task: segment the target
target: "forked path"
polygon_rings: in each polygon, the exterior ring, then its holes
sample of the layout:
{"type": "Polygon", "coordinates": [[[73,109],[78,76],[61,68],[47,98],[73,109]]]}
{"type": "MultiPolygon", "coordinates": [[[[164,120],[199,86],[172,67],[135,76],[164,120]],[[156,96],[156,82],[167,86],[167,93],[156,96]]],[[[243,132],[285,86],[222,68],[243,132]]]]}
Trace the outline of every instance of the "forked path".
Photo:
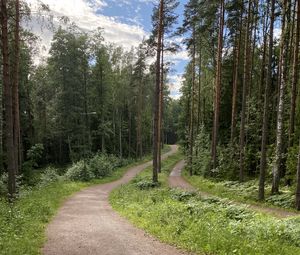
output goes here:
{"type": "MultiPolygon", "coordinates": [[[[182,176],[182,170],[184,169],[185,163],[183,159],[182,161],[178,162],[173,169],[168,179],[169,183],[169,186],[175,188],[180,188],[189,191],[196,191],[203,197],[210,197],[214,195],[198,190],[185,180],[182,176]]],[[[265,213],[274,216],[278,218],[286,218],[296,216],[300,216],[300,214],[295,212],[291,212],[280,208],[275,208],[267,207],[259,205],[246,204],[249,208],[255,211],[265,213]]],[[[243,203],[235,202],[233,203],[240,205],[244,205],[243,203]]]]}
{"type": "MultiPolygon", "coordinates": [[[[76,194],[66,201],[56,216],[47,228],[47,241],[42,251],[43,254],[50,255],[151,255],[182,255],[184,253],[171,246],[161,243],[148,235],[143,231],[136,228],[127,221],[114,212],[109,203],[109,194],[114,188],[127,183],[146,167],[151,166],[152,162],[149,162],[132,168],[119,180],[111,183],[95,186],[84,190],[76,194]]],[[[177,151],[177,146],[172,146],[170,152],[163,155],[164,159],[177,151]]]]}

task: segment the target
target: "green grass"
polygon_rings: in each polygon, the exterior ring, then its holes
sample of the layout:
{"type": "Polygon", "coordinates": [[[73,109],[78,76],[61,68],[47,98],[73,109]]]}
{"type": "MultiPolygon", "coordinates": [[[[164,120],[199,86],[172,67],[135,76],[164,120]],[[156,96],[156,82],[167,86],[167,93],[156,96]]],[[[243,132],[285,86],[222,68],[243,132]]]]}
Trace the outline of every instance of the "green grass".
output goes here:
{"type": "MultiPolygon", "coordinates": [[[[60,181],[52,183],[45,187],[39,188],[26,189],[21,192],[20,197],[13,205],[8,204],[5,200],[0,198],[0,255],[31,255],[40,254],[40,250],[46,240],[45,233],[46,226],[51,220],[67,197],[89,186],[97,184],[107,183],[121,178],[128,169],[134,166],[150,160],[152,156],[147,156],[141,160],[125,167],[120,168],[114,171],[112,175],[103,179],[93,180],[89,182],[80,182],[60,181]]],[[[165,153],[171,149],[166,145],[163,151],[165,153]]]]}
{"type": "Polygon", "coordinates": [[[290,188],[282,188],[281,194],[272,196],[270,195],[271,186],[269,185],[266,186],[266,201],[262,202],[258,201],[258,182],[253,180],[242,183],[235,181],[216,181],[212,179],[208,179],[201,176],[190,176],[187,171],[184,171],[183,176],[185,180],[195,187],[200,191],[208,193],[222,198],[226,198],[240,202],[257,205],[278,208],[282,208],[286,209],[290,211],[295,211],[294,209],[295,197],[293,193],[290,188]]]}
{"type": "Polygon", "coordinates": [[[187,192],[167,188],[167,179],[169,172],[177,161],[182,157],[178,154],[169,158],[163,162],[163,172],[160,176],[161,186],[154,188],[143,184],[149,182],[151,174],[151,167],[142,173],[129,184],[121,187],[116,190],[111,194],[110,199],[112,207],[138,227],[144,229],[151,234],[166,242],[199,254],[218,254],[227,255],[231,254],[250,255],[300,255],[300,218],[280,220],[269,216],[253,212],[245,207],[232,204],[229,200],[216,198],[205,199],[194,193],[187,192]]]}

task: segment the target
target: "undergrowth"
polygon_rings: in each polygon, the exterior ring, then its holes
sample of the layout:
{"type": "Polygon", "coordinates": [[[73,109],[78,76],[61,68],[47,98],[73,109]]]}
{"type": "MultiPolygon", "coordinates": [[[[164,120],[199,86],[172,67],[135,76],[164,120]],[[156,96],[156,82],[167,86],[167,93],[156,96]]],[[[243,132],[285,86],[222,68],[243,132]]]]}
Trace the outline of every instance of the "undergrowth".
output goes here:
{"type": "Polygon", "coordinates": [[[145,230],[151,234],[166,242],[199,254],[216,254],[225,255],[229,254],[252,255],[300,255],[300,218],[284,219],[285,220],[278,219],[262,214],[254,212],[245,206],[235,205],[227,199],[217,198],[218,197],[203,198],[196,193],[167,188],[167,177],[175,162],[178,158],[174,156],[163,162],[163,171],[160,177],[161,185],[158,187],[153,187],[145,189],[141,189],[137,183],[144,181],[148,182],[151,175],[151,168],[141,174],[129,184],[121,187],[116,190],[111,194],[110,199],[112,205],[119,213],[127,218],[137,226],[145,230]]]}

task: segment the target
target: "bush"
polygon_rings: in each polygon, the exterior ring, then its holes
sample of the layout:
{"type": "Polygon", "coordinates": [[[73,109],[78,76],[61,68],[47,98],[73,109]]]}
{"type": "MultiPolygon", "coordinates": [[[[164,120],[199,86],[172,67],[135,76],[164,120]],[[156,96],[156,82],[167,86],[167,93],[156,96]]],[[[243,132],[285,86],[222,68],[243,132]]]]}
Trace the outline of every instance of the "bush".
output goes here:
{"type": "Polygon", "coordinates": [[[194,159],[195,170],[195,174],[204,175],[202,176],[207,175],[208,171],[209,171],[211,159],[209,135],[205,132],[203,125],[201,128],[200,126],[200,130],[199,134],[196,139],[194,149],[197,153],[197,157],[196,155],[194,159]]]}
{"type": "Polygon", "coordinates": [[[7,181],[8,177],[6,173],[5,173],[1,175],[0,176],[0,196],[6,196],[8,192],[7,185],[7,181]]]}
{"type": "Polygon", "coordinates": [[[93,174],[95,178],[102,178],[111,175],[114,168],[116,168],[119,164],[115,158],[115,157],[109,157],[105,155],[103,155],[99,154],[95,156],[90,160],[89,165],[90,170],[93,174]],[[111,158],[112,160],[113,161],[108,160],[111,158]]]}
{"type": "Polygon", "coordinates": [[[73,164],[67,171],[65,175],[65,176],[68,180],[75,181],[89,181],[95,177],[93,173],[87,163],[86,163],[82,160],[78,162],[73,164]]]}
{"type": "Polygon", "coordinates": [[[139,188],[141,190],[147,190],[155,188],[160,186],[160,183],[156,183],[151,180],[146,179],[142,179],[144,180],[139,181],[135,184],[137,188],[139,188]]]}
{"type": "Polygon", "coordinates": [[[52,183],[60,180],[60,176],[58,174],[56,169],[52,167],[48,167],[40,177],[39,186],[42,187],[46,186],[52,183]]]}

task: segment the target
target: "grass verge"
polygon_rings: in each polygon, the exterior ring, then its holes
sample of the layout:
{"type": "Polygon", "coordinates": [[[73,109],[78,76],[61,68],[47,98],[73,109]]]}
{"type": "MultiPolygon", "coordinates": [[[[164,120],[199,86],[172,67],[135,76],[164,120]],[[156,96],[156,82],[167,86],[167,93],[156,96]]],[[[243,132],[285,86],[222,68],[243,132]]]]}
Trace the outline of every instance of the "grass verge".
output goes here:
{"type": "MultiPolygon", "coordinates": [[[[112,175],[101,179],[84,182],[58,181],[41,188],[26,189],[20,194],[20,198],[12,205],[8,204],[5,200],[0,198],[0,255],[33,255],[40,254],[40,250],[46,240],[45,233],[46,226],[51,220],[67,197],[89,186],[111,182],[121,178],[128,169],[134,166],[141,164],[150,160],[152,156],[148,156],[143,159],[128,166],[116,169],[112,175]]],[[[163,153],[170,151],[170,146],[165,146],[163,153]]]]}
{"type": "Polygon", "coordinates": [[[209,193],[209,194],[223,198],[226,198],[240,202],[261,206],[277,208],[284,209],[292,212],[296,212],[295,208],[295,197],[291,189],[286,188],[282,188],[281,194],[275,195],[271,195],[270,191],[271,189],[270,185],[267,185],[266,190],[266,200],[262,202],[258,200],[258,182],[253,180],[242,183],[240,183],[237,181],[217,181],[205,178],[201,176],[190,176],[187,171],[183,171],[183,178],[193,186],[203,192],[209,193]]]}
{"type": "Polygon", "coordinates": [[[163,241],[199,254],[218,254],[263,255],[300,255],[300,218],[281,220],[265,215],[253,212],[245,207],[232,204],[229,200],[214,198],[205,199],[194,193],[171,189],[167,188],[167,178],[171,169],[180,158],[180,153],[169,158],[163,162],[163,171],[160,177],[161,183],[160,187],[154,187],[150,185],[145,185],[150,182],[151,172],[151,167],[143,172],[130,183],[115,190],[110,197],[110,201],[114,209],[129,220],[138,227],[143,229],[163,241]]]}

